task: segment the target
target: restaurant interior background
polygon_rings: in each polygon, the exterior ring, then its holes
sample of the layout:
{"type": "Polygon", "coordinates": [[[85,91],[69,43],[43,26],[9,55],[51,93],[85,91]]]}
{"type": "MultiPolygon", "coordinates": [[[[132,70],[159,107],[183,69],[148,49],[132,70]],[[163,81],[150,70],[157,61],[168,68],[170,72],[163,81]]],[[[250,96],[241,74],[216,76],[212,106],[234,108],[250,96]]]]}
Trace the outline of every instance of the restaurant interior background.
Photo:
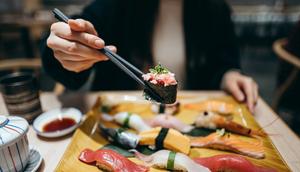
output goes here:
{"type": "MultiPolygon", "coordinates": [[[[279,39],[287,37],[293,25],[295,25],[300,18],[300,0],[227,0],[233,10],[232,18],[235,24],[240,47],[242,69],[244,73],[253,77],[258,83],[260,87],[260,94],[270,105],[274,104],[276,94],[276,80],[279,62],[279,59],[272,47],[274,42],[279,39]]],[[[69,15],[80,12],[83,7],[91,1],[89,0],[0,0],[0,76],[4,75],[12,70],[17,70],[15,66],[19,63],[40,66],[40,61],[39,44],[44,33],[48,30],[50,25],[55,21],[51,13],[51,9],[55,7],[59,8],[69,15]]],[[[300,135],[300,129],[296,125],[300,120],[295,120],[295,116],[299,115],[297,109],[293,109],[279,108],[279,115],[300,135]]],[[[48,91],[54,88],[55,82],[44,73],[41,68],[33,69],[39,74],[41,88],[48,91]]],[[[22,70],[32,70],[25,66],[22,70]]]]}

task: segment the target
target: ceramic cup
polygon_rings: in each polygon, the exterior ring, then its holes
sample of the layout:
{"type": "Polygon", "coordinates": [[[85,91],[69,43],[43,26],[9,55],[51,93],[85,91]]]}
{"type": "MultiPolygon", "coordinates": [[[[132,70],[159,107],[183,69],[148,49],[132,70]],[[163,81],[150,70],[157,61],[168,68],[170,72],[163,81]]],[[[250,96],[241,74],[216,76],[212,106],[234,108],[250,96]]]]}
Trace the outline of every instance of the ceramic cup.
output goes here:
{"type": "Polygon", "coordinates": [[[14,116],[6,116],[0,115],[0,172],[9,172],[13,171],[16,172],[20,172],[24,170],[26,166],[29,159],[29,147],[28,143],[27,134],[29,126],[28,122],[23,118],[14,116]]]}
{"type": "Polygon", "coordinates": [[[38,85],[36,79],[33,74],[29,73],[21,72],[17,72],[15,73],[9,74],[1,78],[0,79],[0,89],[7,108],[10,115],[19,116],[24,118],[31,122],[35,119],[34,118],[41,114],[42,110],[39,97],[39,92],[38,85]]]}

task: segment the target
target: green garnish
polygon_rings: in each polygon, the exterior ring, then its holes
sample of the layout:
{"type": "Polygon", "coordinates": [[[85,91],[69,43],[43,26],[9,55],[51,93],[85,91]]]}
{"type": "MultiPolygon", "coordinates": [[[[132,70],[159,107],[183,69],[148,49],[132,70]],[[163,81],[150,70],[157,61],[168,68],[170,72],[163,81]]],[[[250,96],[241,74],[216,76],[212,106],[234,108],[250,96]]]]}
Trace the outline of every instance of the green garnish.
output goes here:
{"type": "Polygon", "coordinates": [[[133,114],[129,113],[128,113],[124,121],[123,126],[125,128],[130,128],[129,124],[131,115],[133,114]]]}
{"type": "Polygon", "coordinates": [[[227,131],[223,128],[221,129],[217,129],[216,132],[217,133],[219,137],[224,137],[225,136],[230,137],[231,132],[230,134],[230,132],[225,132],[227,131]]]}
{"type": "Polygon", "coordinates": [[[159,64],[157,65],[153,68],[149,69],[149,72],[155,74],[165,74],[169,73],[169,70],[161,65],[162,64],[159,64]]]}
{"type": "Polygon", "coordinates": [[[225,129],[223,128],[221,129],[217,129],[216,132],[220,137],[224,136],[226,133],[225,129]]]}
{"type": "Polygon", "coordinates": [[[109,106],[104,105],[100,107],[100,111],[103,112],[108,113],[111,109],[111,107],[109,106]]]}

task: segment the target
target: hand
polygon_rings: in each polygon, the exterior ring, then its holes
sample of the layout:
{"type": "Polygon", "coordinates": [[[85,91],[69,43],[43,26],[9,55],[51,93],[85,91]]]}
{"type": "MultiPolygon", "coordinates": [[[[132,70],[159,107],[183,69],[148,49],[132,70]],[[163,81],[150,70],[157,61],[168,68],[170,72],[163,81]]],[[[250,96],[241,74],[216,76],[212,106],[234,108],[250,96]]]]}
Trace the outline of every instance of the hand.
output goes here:
{"type": "MultiPolygon", "coordinates": [[[[77,73],[87,69],[93,66],[96,62],[108,60],[108,58],[104,55],[95,49],[100,49],[104,48],[105,44],[103,40],[99,38],[97,33],[93,25],[89,22],[82,19],[75,19],[77,20],[69,19],[68,24],[61,22],[57,22],[51,25],[51,31],[50,35],[47,40],[47,45],[53,50],[55,58],[61,63],[64,68],[70,71],[77,72],[77,73]]],[[[110,50],[116,52],[116,48],[113,46],[107,46],[110,50]]]]}
{"type": "Polygon", "coordinates": [[[221,88],[234,96],[234,98],[238,100],[240,102],[246,102],[249,109],[252,113],[254,112],[254,108],[257,102],[258,98],[258,86],[256,82],[251,78],[243,75],[236,71],[229,71],[224,74],[221,84],[221,88]]]}

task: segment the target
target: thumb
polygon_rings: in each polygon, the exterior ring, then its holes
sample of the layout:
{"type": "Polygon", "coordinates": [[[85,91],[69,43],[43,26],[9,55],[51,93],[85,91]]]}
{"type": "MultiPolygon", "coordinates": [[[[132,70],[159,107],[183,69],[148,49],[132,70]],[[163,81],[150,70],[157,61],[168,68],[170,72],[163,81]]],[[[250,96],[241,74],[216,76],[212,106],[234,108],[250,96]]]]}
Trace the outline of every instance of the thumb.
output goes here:
{"type": "Polygon", "coordinates": [[[70,27],[73,31],[81,32],[85,32],[98,36],[97,32],[94,27],[93,24],[87,21],[82,19],[78,19],[74,20],[75,19],[70,19],[69,18],[68,23],[70,27]]]}

